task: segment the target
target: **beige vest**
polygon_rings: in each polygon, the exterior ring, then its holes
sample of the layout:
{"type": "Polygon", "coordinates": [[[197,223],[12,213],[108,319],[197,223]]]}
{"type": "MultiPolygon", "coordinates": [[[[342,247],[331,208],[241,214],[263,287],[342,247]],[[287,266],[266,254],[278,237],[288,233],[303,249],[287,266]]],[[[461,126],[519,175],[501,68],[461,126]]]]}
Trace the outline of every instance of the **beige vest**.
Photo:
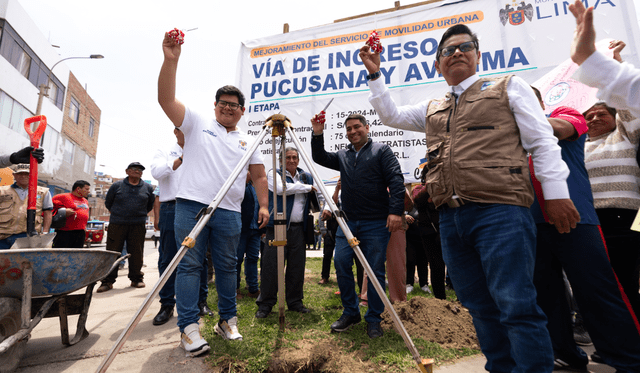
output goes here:
{"type": "Polygon", "coordinates": [[[485,203],[496,203],[517,205],[528,207],[533,203],[533,190],[531,184],[526,153],[521,143],[519,130],[510,107],[506,88],[511,76],[507,76],[494,79],[481,78],[459,96],[457,105],[454,98],[449,92],[445,98],[430,101],[426,116],[426,137],[428,149],[427,157],[429,161],[426,187],[437,207],[447,203],[454,193],[464,200],[485,203]]]}
{"type": "MultiPolygon", "coordinates": [[[[0,239],[4,239],[14,234],[25,233],[27,229],[26,225],[27,217],[28,197],[21,201],[15,189],[10,186],[0,186],[0,239]]],[[[43,187],[37,187],[36,204],[36,231],[41,232],[43,220],[42,210],[44,199],[48,189],[43,187]]]]}

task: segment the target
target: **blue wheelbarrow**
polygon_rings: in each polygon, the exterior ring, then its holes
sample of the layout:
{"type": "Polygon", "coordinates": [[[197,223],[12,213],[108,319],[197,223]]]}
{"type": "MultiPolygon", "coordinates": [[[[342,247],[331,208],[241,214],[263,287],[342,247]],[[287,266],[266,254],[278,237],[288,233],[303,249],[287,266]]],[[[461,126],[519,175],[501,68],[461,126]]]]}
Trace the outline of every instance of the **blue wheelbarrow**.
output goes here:
{"type": "Polygon", "coordinates": [[[85,327],[89,308],[95,283],[108,275],[125,257],[120,258],[120,253],[103,250],[89,249],[20,249],[0,251],[0,373],[11,372],[17,368],[32,330],[44,317],[59,317],[62,343],[68,346],[73,345],[90,335],[85,327]],[[75,336],[70,340],[67,315],[80,315],[77,324],[75,336]],[[85,294],[68,294],[85,287],[85,294]]]}

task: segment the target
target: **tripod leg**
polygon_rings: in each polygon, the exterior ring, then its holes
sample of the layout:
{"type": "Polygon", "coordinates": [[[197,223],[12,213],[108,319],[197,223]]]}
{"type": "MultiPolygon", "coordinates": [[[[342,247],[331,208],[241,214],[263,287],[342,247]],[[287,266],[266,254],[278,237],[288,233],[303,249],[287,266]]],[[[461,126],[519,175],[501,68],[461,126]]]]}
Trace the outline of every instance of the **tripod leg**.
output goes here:
{"type": "Polygon", "coordinates": [[[97,372],[102,373],[106,371],[114,359],[149,307],[152,301],[157,295],[167,281],[169,277],[175,270],[188,249],[192,248],[195,244],[196,238],[208,222],[216,209],[241,172],[248,163],[252,155],[257,149],[260,143],[267,133],[269,129],[265,127],[256,139],[252,146],[241,159],[229,177],[218,192],[209,206],[201,216],[192,230],[184,240],[180,249],[164,272],[132,319],[120,335],[118,339],[98,368],[97,372]]]}
{"type": "MultiPolygon", "coordinates": [[[[359,241],[354,237],[337,207],[331,198],[325,198],[325,202],[328,203],[349,243],[366,272],[370,282],[374,287],[390,314],[396,328],[400,333],[405,343],[421,371],[427,372],[425,365],[429,363],[422,360],[411,338],[405,328],[374,273],[358,245],[359,241]]],[[[305,162],[315,180],[322,180],[315,169],[311,160],[303,149],[301,144],[291,129],[287,127],[288,134],[298,148],[299,154],[305,162]]],[[[322,182],[318,182],[318,187],[322,192],[324,196],[330,196],[322,182]]]]}

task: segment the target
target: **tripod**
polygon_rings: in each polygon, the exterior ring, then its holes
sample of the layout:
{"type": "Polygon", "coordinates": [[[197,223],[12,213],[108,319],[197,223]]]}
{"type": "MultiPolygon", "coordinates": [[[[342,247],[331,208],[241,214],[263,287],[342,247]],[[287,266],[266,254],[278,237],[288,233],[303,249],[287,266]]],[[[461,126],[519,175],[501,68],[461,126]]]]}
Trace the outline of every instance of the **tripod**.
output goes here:
{"type": "MultiPolygon", "coordinates": [[[[209,221],[218,206],[266,135],[271,130],[274,139],[279,136],[281,140],[281,169],[284,170],[285,152],[285,141],[287,133],[294,143],[315,180],[321,180],[311,161],[293,132],[288,118],[281,114],[275,114],[268,119],[255,141],[239,162],[214,198],[210,205],[198,213],[199,220],[187,237],[183,240],[182,245],[145,300],[98,368],[97,372],[105,372],[149,307],[152,301],[157,295],[188,250],[194,246],[196,238],[209,221]]],[[[421,372],[428,373],[432,372],[431,363],[434,361],[422,360],[416,348],[368,263],[358,246],[359,242],[353,235],[347,225],[342,213],[331,199],[327,197],[326,201],[329,205],[347,239],[363,266],[371,282],[391,315],[393,322],[411,353],[421,372]]],[[[284,311],[284,248],[287,244],[286,237],[286,183],[284,171],[280,175],[282,179],[282,211],[278,211],[277,196],[277,187],[273,187],[274,215],[274,239],[268,243],[272,246],[277,246],[278,278],[278,299],[280,331],[284,331],[285,320],[284,311]]],[[[276,143],[272,140],[272,161],[276,166],[276,143]]],[[[329,195],[323,183],[319,182],[318,187],[325,196],[329,195]]],[[[273,172],[273,180],[276,181],[277,173],[275,166],[273,172]]]]}

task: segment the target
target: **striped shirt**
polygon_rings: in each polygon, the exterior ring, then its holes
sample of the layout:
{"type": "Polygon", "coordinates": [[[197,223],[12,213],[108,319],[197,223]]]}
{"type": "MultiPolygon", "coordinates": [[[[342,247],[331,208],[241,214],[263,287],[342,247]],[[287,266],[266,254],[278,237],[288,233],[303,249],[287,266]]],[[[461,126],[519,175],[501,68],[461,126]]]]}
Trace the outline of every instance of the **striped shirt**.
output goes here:
{"type": "Polygon", "coordinates": [[[588,138],[585,144],[585,163],[589,176],[594,198],[594,207],[598,209],[607,208],[640,209],[640,170],[636,158],[640,136],[640,119],[634,117],[628,110],[619,110],[616,119],[616,129],[610,133],[593,138],[588,138]]]}

